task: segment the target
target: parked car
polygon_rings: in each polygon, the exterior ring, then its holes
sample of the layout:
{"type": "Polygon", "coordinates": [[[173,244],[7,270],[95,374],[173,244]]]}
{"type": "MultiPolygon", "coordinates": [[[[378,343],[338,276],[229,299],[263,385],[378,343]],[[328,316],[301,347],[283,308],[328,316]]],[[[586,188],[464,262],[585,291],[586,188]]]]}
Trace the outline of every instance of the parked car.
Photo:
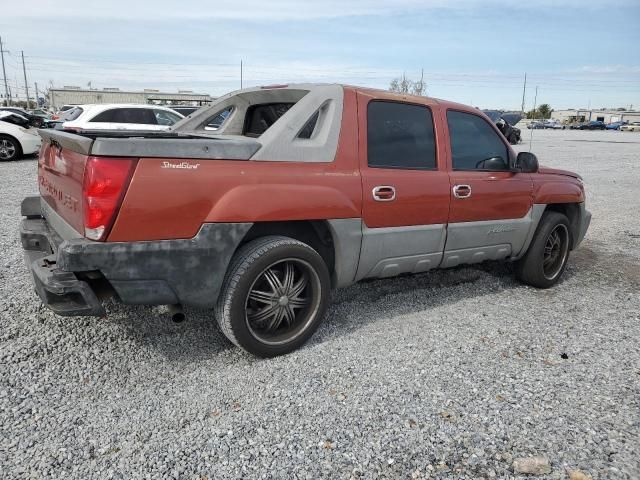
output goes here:
{"type": "Polygon", "coordinates": [[[200,108],[202,107],[198,106],[191,106],[171,105],[173,106],[168,107],[184,116],[187,116],[194,112],[200,108]]]}
{"type": "Polygon", "coordinates": [[[603,130],[607,127],[606,126],[603,121],[588,121],[590,122],[583,123],[576,126],[576,129],[581,130],[603,130]]]}
{"type": "Polygon", "coordinates": [[[9,161],[17,159],[23,155],[27,155],[35,153],[39,150],[41,143],[41,139],[36,129],[30,123],[29,119],[10,111],[0,110],[0,161],[9,161]]]}
{"type": "Polygon", "coordinates": [[[629,123],[626,121],[618,121],[616,122],[612,122],[606,125],[606,129],[611,130],[620,130],[620,127],[629,123]]]}
{"type": "Polygon", "coordinates": [[[550,120],[543,122],[543,128],[546,129],[563,129],[567,128],[563,124],[556,120],[550,120]]]}
{"type": "MultiPolygon", "coordinates": [[[[521,139],[521,133],[520,129],[515,127],[508,121],[503,116],[502,112],[493,110],[482,110],[496,125],[501,132],[509,142],[510,144],[514,145],[520,143],[521,139]]],[[[519,115],[515,122],[519,121],[521,117],[519,115]]]]}
{"type": "Polygon", "coordinates": [[[538,166],[537,156],[527,151],[516,154],[492,121],[476,108],[427,97],[415,97],[353,86],[308,84],[247,89],[231,93],[177,123],[170,132],[85,131],[77,133],[46,129],[38,167],[40,195],[26,198],[22,204],[21,240],[36,289],[44,304],[60,315],[106,315],[102,300],[110,296],[125,304],[169,305],[177,320],[185,318],[180,305],[212,308],[222,331],[233,343],[258,356],[269,357],[290,352],[308,340],[324,318],[332,287],[343,287],[368,278],[384,278],[490,260],[515,261],[515,274],[522,282],[540,288],[552,287],[562,277],[570,252],[582,242],[592,217],[585,207],[584,185],[577,173],[538,166]],[[229,111],[214,135],[205,128],[224,111],[229,111]]]}
{"type": "Polygon", "coordinates": [[[640,131],[640,122],[631,122],[631,123],[624,125],[620,126],[620,131],[631,132],[633,132],[640,131]]]}
{"type": "Polygon", "coordinates": [[[2,111],[14,113],[26,118],[31,126],[39,127],[42,126],[43,121],[41,117],[32,114],[21,108],[15,107],[0,107],[0,112],[2,111]]]}
{"type": "Polygon", "coordinates": [[[528,122],[527,127],[529,129],[544,129],[544,122],[542,121],[534,121],[529,123],[528,122]]]}
{"type": "Polygon", "coordinates": [[[184,117],[170,108],[152,105],[129,104],[97,104],[93,105],[83,105],[74,107],[63,114],[61,128],[68,131],[91,130],[166,130],[184,117]]]}

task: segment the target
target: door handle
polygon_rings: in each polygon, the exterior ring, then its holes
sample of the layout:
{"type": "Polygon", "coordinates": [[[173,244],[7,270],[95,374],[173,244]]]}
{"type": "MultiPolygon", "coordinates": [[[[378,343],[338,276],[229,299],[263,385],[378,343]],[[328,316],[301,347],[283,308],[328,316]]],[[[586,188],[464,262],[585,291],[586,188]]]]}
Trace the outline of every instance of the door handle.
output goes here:
{"type": "Polygon", "coordinates": [[[471,197],[471,186],[469,185],[462,184],[458,185],[455,185],[452,190],[453,192],[454,197],[458,198],[463,199],[471,197]]]}
{"type": "Polygon", "coordinates": [[[387,202],[395,200],[396,196],[396,191],[394,186],[383,185],[374,187],[372,191],[373,199],[380,202],[387,202]]]}

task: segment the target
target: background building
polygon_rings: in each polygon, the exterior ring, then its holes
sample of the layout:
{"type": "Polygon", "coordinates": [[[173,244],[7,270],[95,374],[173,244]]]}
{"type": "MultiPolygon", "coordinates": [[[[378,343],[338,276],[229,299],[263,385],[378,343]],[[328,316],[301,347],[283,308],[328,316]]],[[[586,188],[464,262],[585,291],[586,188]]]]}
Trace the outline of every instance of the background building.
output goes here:
{"type": "Polygon", "coordinates": [[[48,94],[49,109],[57,110],[64,105],[116,103],[151,104],[164,104],[203,105],[211,102],[214,98],[207,94],[201,94],[190,91],[179,91],[175,93],[162,92],[158,90],[148,89],[141,91],[122,91],[118,88],[90,89],[83,89],[79,87],[66,86],[62,88],[50,88],[48,94]]]}
{"type": "Polygon", "coordinates": [[[602,121],[606,124],[619,121],[626,121],[630,122],[635,121],[640,121],[640,111],[636,111],[626,110],[622,111],[614,110],[572,109],[567,110],[554,110],[551,115],[552,118],[564,123],[592,121],[602,121]]]}

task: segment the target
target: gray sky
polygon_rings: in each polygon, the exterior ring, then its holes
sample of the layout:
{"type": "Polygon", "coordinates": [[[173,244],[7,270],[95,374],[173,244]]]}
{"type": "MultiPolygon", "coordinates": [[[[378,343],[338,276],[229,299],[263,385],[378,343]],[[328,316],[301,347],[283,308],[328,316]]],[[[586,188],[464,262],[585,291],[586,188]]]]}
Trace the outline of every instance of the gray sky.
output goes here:
{"type": "Polygon", "coordinates": [[[0,17],[0,33],[5,44],[8,80],[14,92],[25,95],[19,53],[25,51],[30,86],[67,85],[130,88],[187,89],[219,95],[239,87],[239,62],[244,60],[245,86],[306,81],[337,82],[386,88],[393,77],[404,74],[417,80],[423,68],[429,95],[469,103],[485,108],[520,108],[524,72],[528,74],[527,108],[533,105],[533,87],[539,86],[538,103],[549,103],[554,107],[640,107],[640,1],[627,0],[605,2],[585,0],[512,2],[491,0],[463,0],[455,2],[443,0],[349,1],[330,0],[310,2],[287,0],[232,2],[176,1],[123,1],[95,2],[34,0],[21,10],[13,0],[1,0],[12,4],[0,17]]]}

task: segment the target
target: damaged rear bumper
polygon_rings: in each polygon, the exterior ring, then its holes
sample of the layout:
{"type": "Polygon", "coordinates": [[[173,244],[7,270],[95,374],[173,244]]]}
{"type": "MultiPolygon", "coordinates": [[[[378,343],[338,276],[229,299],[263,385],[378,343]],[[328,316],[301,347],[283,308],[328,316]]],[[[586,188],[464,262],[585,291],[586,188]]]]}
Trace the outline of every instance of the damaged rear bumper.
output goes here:
{"type": "Polygon", "coordinates": [[[42,214],[40,197],[27,197],[22,204],[23,219],[20,234],[26,262],[31,272],[36,290],[42,302],[57,314],[100,316],[106,314],[101,301],[106,291],[122,303],[148,305],[181,304],[205,308],[212,307],[217,299],[227,267],[233,254],[252,224],[248,223],[205,224],[194,238],[187,239],[129,242],[96,242],[81,238],[63,239],[42,214]]]}

